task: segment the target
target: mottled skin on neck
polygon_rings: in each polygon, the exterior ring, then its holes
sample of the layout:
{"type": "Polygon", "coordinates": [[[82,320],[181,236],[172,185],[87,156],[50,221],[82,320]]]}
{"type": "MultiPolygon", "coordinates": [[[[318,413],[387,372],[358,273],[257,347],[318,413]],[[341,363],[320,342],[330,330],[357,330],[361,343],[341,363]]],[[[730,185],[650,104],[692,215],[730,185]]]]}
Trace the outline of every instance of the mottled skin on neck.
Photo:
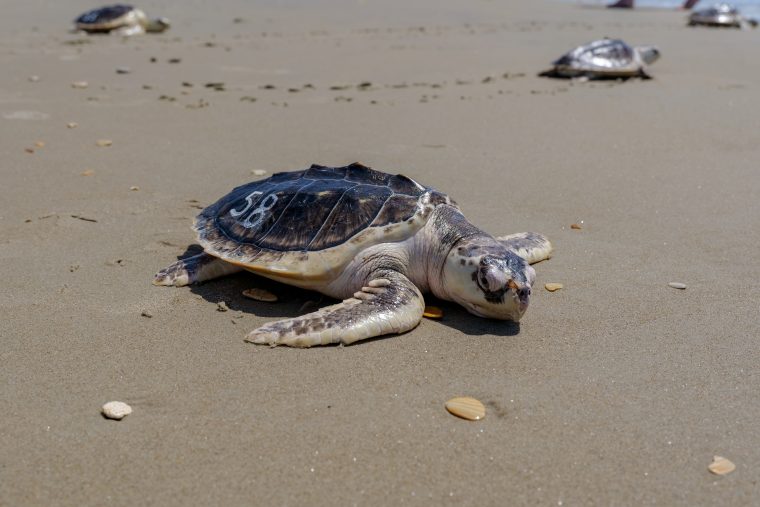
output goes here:
{"type": "Polygon", "coordinates": [[[443,204],[436,207],[426,225],[414,236],[402,242],[376,245],[361,252],[347,267],[340,276],[321,291],[333,297],[344,299],[387,271],[399,272],[411,280],[422,293],[431,293],[441,299],[457,302],[476,315],[500,319],[519,320],[526,309],[535,272],[523,259],[507,249],[490,235],[470,223],[454,205],[443,204]]]}

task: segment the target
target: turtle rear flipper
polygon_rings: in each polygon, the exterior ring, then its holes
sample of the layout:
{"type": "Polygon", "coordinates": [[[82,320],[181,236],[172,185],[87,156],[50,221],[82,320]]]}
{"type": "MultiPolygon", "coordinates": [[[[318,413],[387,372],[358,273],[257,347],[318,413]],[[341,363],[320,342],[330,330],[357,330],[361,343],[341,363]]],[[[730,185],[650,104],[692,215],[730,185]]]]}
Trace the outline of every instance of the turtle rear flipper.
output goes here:
{"type": "Polygon", "coordinates": [[[245,340],[256,344],[283,345],[295,347],[307,347],[339,343],[348,344],[361,340],[393,333],[399,334],[415,328],[421,320],[424,309],[424,300],[416,286],[404,275],[394,272],[386,272],[373,279],[351,298],[309,314],[264,325],[252,331],[245,340]]]}
{"type": "Polygon", "coordinates": [[[153,284],[161,286],[184,286],[189,284],[208,280],[228,275],[242,270],[242,268],[222,260],[206,253],[202,253],[197,255],[179,260],[158,272],[154,278],[153,284]]]}

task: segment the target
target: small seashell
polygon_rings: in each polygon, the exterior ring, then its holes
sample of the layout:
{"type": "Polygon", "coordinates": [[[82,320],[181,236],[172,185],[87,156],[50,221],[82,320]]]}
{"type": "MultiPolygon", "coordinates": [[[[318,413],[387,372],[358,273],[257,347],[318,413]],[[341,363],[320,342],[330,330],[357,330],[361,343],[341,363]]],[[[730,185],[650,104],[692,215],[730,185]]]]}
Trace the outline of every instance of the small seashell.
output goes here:
{"type": "Polygon", "coordinates": [[[559,283],[545,283],[545,288],[547,291],[554,292],[563,288],[563,284],[559,283]]]}
{"type": "Polygon", "coordinates": [[[576,223],[574,223],[570,225],[571,229],[579,230],[582,229],[582,226],[576,223]]]}
{"type": "Polygon", "coordinates": [[[108,147],[112,145],[113,143],[113,141],[108,139],[101,139],[96,141],[96,145],[100,147],[108,147]]]}
{"type": "Polygon", "coordinates": [[[668,285],[669,286],[673,288],[683,290],[687,288],[686,284],[679,282],[669,282],[668,285]]]}
{"type": "Polygon", "coordinates": [[[70,122],[66,124],[67,128],[72,129],[78,127],[78,123],[74,122],[70,122]]]}
{"type": "Polygon", "coordinates": [[[479,400],[469,397],[458,397],[448,400],[445,404],[445,408],[452,414],[458,417],[469,420],[479,420],[485,417],[486,410],[483,404],[479,400]]]}
{"type": "Polygon", "coordinates": [[[437,307],[433,306],[426,306],[423,313],[423,316],[428,318],[435,319],[440,319],[443,317],[443,313],[441,309],[437,307]]]}
{"type": "Polygon", "coordinates": [[[268,302],[277,302],[278,300],[277,296],[270,292],[264,289],[256,288],[252,288],[243,291],[242,295],[247,298],[259,301],[268,302]]]}
{"type": "Polygon", "coordinates": [[[45,142],[39,140],[34,143],[37,148],[43,148],[45,146],[45,142]]]}
{"type": "Polygon", "coordinates": [[[229,310],[229,309],[225,302],[223,301],[221,301],[217,303],[217,311],[221,312],[225,312],[229,310]]]}
{"type": "Polygon", "coordinates": [[[131,191],[139,191],[140,189],[140,187],[138,186],[132,186],[128,189],[131,191]]]}
{"type": "Polygon", "coordinates": [[[116,420],[120,420],[132,413],[132,408],[127,404],[123,402],[117,401],[112,401],[103,405],[101,409],[102,413],[106,418],[116,420]]]}
{"type": "Polygon", "coordinates": [[[150,312],[146,310],[141,312],[141,316],[148,318],[152,318],[153,316],[154,315],[150,312]]]}
{"type": "Polygon", "coordinates": [[[28,147],[24,149],[26,153],[32,154],[34,153],[34,149],[32,148],[28,148],[28,147]]]}
{"type": "Polygon", "coordinates": [[[265,172],[267,171],[260,169],[254,169],[256,170],[252,170],[251,173],[252,174],[256,176],[262,176],[267,173],[265,172]]]}
{"type": "Polygon", "coordinates": [[[81,176],[85,176],[86,177],[91,176],[95,174],[94,170],[90,169],[87,169],[80,173],[81,176]]]}
{"type": "Polygon", "coordinates": [[[708,467],[709,471],[717,475],[725,475],[734,471],[736,467],[734,463],[727,459],[720,456],[714,456],[713,461],[708,467]]]}
{"type": "Polygon", "coordinates": [[[87,81],[76,81],[71,83],[72,88],[79,89],[84,89],[88,88],[89,85],[87,81]]]}

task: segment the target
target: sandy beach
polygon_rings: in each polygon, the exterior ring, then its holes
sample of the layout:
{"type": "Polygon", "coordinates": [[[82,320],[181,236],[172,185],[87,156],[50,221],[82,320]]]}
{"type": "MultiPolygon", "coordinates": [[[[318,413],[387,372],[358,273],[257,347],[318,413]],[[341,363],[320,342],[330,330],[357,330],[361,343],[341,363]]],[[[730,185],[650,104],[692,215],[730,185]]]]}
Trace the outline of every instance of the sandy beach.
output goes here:
{"type": "Polygon", "coordinates": [[[0,280],[0,505],[748,505],[760,502],[760,348],[760,174],[760,67],[756,62],[760,31],[688,29],[685,12],[648,10],[623,12],[544,1],[388,1],[262,2],[144,2],[144,11],[173,20],[167,33],[126,38],[69,33],[72,18],[96,5],[80,0],[54,2],[9,0],[0,19],[0,280]],[[245,273],[184,289],[151,286],[153,273],[197,248],[190,226],[196,213],[235,186],[280,171],[356,162],[390,173],[402,173],[453,196],[471,221],[494,235],[537,230],[553,240],[555,256],[534,266],[538,275],[530,308],[519,326],[475,317],[454,304],[427,299],[444,310],[443,320],[424,320],[414,331],[345,347],[267,348],[243,342],[247,332],[269,321],[295,316],[315,295],[245,273]],[[556,57],[580,44],[606,35],[660,47],[662,58],[651,67],[652,80],[582,83],[537,77],[556,57]],[[465,394],[485,403],[486,419],[470,423],[446,413],[444,401],[465,394]],[[119,423],[101,417],[100,406],[111,399],[129,403],[135,411],[119,423]],[[265,287],[281,299],[276,303],[255,302],[240,295],[249,287],[265,287]],[[723,477],[707,471],[715,455],[731,459],[737,470],[723,477]],[[543,290],[548,281],[565,285],[557,293],[543,290]]]}

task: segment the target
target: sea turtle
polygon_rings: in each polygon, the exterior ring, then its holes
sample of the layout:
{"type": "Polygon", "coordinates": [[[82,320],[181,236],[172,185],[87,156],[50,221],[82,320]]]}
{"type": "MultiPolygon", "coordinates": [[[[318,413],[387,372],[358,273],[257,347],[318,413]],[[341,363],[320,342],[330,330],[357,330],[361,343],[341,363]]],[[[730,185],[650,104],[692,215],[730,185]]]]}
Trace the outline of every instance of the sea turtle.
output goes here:
{"type": "Polygon", "coordinates": [[[638,77],[649,78],[644,69],[644,65],[652,63],[659,58],[660,54],[659,50],[652,46],[632,47],[619,39],[603,38],[578,47],[567,53],[553,63],[554,68],[541,74],[542,76],[593,79],[638,77]]]}
{"type": "Polygon", "coordinates": [[[306,170],[277,173],[268,178],[239,186],[197,215],[194,227],[204,253],[177,261],[155,275],[154,284],[181,286],[246,270],[283,283],[318,291],[343,302],[301,316],[267,324],[251,332],[245,341],[262,344],[304,347],[336,343],[346,344],[377,336],[408,331],[420,323],[425,306],[422,293],[429,292],[441,299],[456,302],[477,316],[518,322],[527,309],[536,273],[529,264],[549,258],[552,246],[544,236],[532,232],[496,238],[471,224],[448,196],[402,175],[390,175],[356,163],[343,167],[312,166],[306,170]]]}
{"type": "Polygon", "coordinates": [[[91,10],[79,16],[74,22],[77,29],[90,33],[107,33],[114,32],[124,36],[140,34],[147,32],[162,32],[169,28],[170,24],[168,19],[163,17],[153,19],[149,19],[143,11],[130,5],[122,4],[110,5],[91,10]]]}
{"type": "Polygon", "coordinates": [[[727,3],[719,3],[712,7],[695,11],[688,17],[688,26],[695,26],[699,25],[716,27],[743,28],[747,26],[755,27],[759,24],[756,19],[747,18],[741,14],[737,8],[727,3]]]}

